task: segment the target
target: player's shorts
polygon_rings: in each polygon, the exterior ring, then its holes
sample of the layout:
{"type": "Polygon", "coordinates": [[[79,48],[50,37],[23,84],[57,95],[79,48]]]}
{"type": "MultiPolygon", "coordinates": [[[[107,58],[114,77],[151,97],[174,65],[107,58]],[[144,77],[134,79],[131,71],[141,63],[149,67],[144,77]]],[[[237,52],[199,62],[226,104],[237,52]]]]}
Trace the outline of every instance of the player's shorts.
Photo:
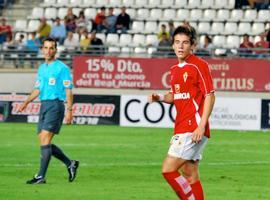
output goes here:
{"type": "Polygon", "coordinates": [[[192,133],[190,132],[182,134],[177,134],[173,136],[170,142],[170,146],[167,154],[173,157],[180,158],[186,160],[194,160],[194,161],[203,159],[202,158],[202,154],[203,150],[207,143],[208,139],[206,136],[203,136],[202,140],[198,143],[196,143],[192,142],[192,133]]]}
{"type": "Polygon", "coordinates": [[[59,100],[44,100],[46,101],[41,101],[41,106],[40,110],[38,127],[37,130],[39,134],[42,131],[40,130],[45,130],[51,132],[55,134],[58,134],[61,128],[63,122],[65,110],[64,102],[59,100]]]}

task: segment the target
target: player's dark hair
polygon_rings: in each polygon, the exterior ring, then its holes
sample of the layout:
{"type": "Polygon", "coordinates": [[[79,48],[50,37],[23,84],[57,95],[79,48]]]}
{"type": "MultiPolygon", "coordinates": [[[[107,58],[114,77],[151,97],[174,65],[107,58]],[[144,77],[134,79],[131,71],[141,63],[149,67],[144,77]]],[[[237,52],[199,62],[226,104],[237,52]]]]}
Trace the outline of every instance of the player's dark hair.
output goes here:
{"type": "Polygon", "coordinates": [[[174,39],[177,34],[182,34],[187,35],[190,39],[190,41],[191,45],[196,44],[197,36],[196,30],[191,26],[181,25],[182,26],[178,26],[175,30],[173,34],[172,41],[172,43],[174,43],[174,39]]]}
{"type": "Polygon", "coordinates": [[[46,37],[46,38],[42,40],[42,46],[44,46],[44,44],[46,41],[53,42],[54,42],[55,46],[55,49],[57,49],[57,42],[54,38],[48,37],[46,37]]]}

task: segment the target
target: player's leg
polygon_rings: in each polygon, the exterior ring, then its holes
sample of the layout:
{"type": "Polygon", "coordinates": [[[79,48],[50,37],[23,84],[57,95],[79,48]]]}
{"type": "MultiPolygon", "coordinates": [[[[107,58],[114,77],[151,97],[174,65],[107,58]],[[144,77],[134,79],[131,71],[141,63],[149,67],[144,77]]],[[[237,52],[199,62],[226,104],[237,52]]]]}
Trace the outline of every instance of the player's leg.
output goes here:
{"type": "Polygon", "coordinates": [[[180,158],[178,158],[168,155],[165,159],[163,163],[162,170],[163,177],[165,178],[168,183],[176,193],[179,198],[183,200],[194,200],[194,195],[193,197],[192,189],[189,183],[184,176],[180,174],[179,169],[187,161],[180,158]]]}
{"type": "Polygon", "coordinates": [[[199,167],[199,161],[188,161],[181,167],[181,171],[184,177],[187,179],[191,186],[193,194],[194,194],[196,200],[204,200],[204,194],[202,186],[200,181],[199,174],[198,165],[199,167]]]}

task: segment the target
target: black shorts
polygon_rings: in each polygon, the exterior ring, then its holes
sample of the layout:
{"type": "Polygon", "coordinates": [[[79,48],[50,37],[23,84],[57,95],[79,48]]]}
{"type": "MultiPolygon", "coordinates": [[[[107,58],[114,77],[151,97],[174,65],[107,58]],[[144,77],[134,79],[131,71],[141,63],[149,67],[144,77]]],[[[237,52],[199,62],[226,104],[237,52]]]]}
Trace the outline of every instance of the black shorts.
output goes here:
{"type": "Polygon", "coordinates": [[[42,132],[41,131],[41,130],[45,130],[51,132],[55,134],[58,134],[61,128],[63,122],[65,109],[64,102],[59,100],[47,100],[45,101],[41,101],[41,105],[39,117],[39,121],[37,129],[38,133],[42,132]]]}

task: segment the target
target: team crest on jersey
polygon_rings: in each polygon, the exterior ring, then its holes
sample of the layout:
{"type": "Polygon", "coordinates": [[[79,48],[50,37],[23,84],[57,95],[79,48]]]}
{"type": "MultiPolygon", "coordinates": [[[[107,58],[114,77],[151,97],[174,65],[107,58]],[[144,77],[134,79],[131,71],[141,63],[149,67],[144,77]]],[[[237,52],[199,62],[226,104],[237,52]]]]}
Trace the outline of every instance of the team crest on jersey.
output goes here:
{"type": "Polygon", "coordinates": [[[54,78],[49,78],[49,85],[55,85],[56,83],[56,79],[54,78]]]}
{"type": "Polygon", "coordinates": [[[180,93],[180,84],[176,84],[174,85],[175,93],[180,93]]]}
{"type": "Polygon", "coordinates": [[[69,80],[65,80],[64,79],[63,84],[65,87],[69,87],[71,85],[71,81],[69,80]]]}
{"type": "Polygon", "coordinates": [[[186,71],[183,75],[184,82],[186,82],[186,81],[188,77],[188,73],[186,71]]]}

